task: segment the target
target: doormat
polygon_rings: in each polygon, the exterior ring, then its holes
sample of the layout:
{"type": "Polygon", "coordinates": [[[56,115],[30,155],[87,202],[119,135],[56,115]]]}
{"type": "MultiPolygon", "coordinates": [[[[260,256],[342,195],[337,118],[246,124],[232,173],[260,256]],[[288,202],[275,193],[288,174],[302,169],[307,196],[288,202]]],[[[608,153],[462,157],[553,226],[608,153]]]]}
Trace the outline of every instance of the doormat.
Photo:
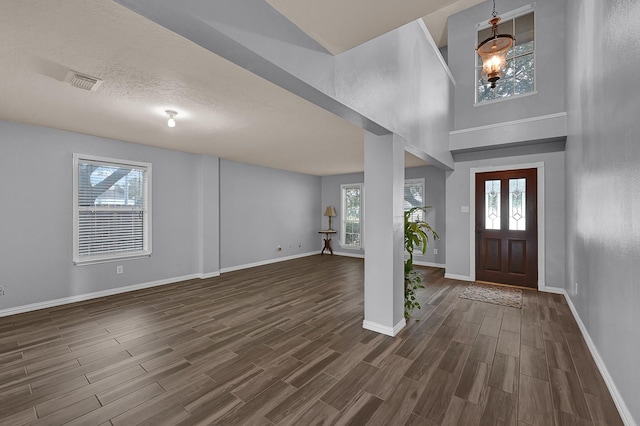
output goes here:
{"type": "Polygon", "coordinates": [[[461,298],[489,303],[521,309],[522,307],[522,290],[508,287],[484,284],[474,283],[468,286],[459,297],[461,298]]]}

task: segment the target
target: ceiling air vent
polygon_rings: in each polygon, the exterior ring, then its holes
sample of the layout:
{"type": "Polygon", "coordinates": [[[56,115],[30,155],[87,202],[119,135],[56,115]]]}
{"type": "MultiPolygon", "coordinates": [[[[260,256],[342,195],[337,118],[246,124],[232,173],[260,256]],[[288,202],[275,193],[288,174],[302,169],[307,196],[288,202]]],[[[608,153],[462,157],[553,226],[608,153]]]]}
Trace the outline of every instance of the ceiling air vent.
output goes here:
{"type": "Polygon", "coordinates": [[[76,71],[69,71],[64,81],[68,83],[72,86],[85,90],[94,91],[102,84],[103,80],[87,75],[75,72],[76,71]]]}

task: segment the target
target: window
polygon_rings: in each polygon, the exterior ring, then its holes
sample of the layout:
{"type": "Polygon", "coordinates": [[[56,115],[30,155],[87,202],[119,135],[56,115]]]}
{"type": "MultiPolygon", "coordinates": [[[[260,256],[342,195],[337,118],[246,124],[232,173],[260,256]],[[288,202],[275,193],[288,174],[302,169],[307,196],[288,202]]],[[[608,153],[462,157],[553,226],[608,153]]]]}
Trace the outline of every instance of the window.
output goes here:
{"type": "Polygon", "coordinates": [[[74,207],[73,211],[74,229],[74,245],[73,259],[75,264],[84,264],[101,262],[118,259],[151,255],[151,206],[150,199],[151,177],[151,164],[103,158],[74,154],[73,188],[74,192],[74,207]]]}
{"type": "MultiPolygon", "coordinates": [[[[516,16],[510,19],[505,19],[498,25],[499,33],[507,33],[513,35],[516,40],[514,45],[507,54],[507,68],[504,76],[497,81],[495,89],[491,89],[489,82],[482,80],[481,76],[482,66],[482,60],[476,52],[476,102],[481,103],[498,99],[502,99],[535,91],[534,65],[535,55],[535,48],[534,13],[529,5],[524,11],[520,10],[521,16],[517,16],[518,11],[515,12],[516,16]]],[[[479,42],[491,36],[491,27],[485,26],[480,29],[477,34],[477,41],[479,42]]]]}
{"type": "Polygon", "coordinates": [[[509,179],[509,206],[508,210],[509,214],[509,230],[526,230],[526,178],[520,178],[516,179],[509,179]]]}
{"type": "MultiPolygon", "coordinates": [[[[406,180],[404,186],[404,210],[406,211],[414,207],[424,207],[424,179],[414,179],[410,180],[406,180]]],[[[413,212],[410,218],[411,221],[425,221],[425,213],[422,209],[417,211],[413,212]]]]}
{"type": "Polygon", "coordinates": [[[363,206],[362,199],[363,197],[362,184],[349,184],[347,185],[341,185],[341,239],[343,247],[358,249],[362,247],[362,232],[363,206]]]}
{"type": "Polygon", "coordinates": [[[501,180],[485,180],[485,229],[490,230],[500,230],[501,224],[501,180]]]}

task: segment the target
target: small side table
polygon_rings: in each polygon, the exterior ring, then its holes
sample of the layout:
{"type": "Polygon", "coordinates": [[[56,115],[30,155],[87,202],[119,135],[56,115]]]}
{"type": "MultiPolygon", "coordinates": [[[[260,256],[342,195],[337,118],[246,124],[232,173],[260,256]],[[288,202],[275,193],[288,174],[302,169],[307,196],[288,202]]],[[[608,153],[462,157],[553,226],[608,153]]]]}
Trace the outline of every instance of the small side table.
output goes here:
{"type": "Polygon", "coordinates": [[[321,255],[323,255],[325,250],[329,251],[331,255],[333,255],[333,251],[331,245],[331,241],[330,234],[334,234],[338,231],[332,230],[322,230],[317,232],[320,234],[325,234],[324,242],[324,246],[321,252],[321,255]]]}

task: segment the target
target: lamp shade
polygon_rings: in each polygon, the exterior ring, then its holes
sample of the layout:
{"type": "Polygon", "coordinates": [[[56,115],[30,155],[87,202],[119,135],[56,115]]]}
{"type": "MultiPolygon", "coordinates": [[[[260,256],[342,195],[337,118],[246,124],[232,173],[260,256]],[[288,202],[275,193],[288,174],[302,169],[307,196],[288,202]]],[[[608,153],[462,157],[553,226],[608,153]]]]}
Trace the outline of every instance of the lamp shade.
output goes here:
{"type": "Polygon", "coordinates": [[[506,67],[506,57],[509,50],[514,43],[514,37],[508,34],[498,34],[498,29],[499,17],[495,17],[488,22],[492,25],[492,36],[481,42],[477,48],[477,53],[481,58],[483,63],[482,70],[482,79],[491,83],[491,87],[494,88],[496,81],[503,77],[506,67]]]}
{"type": "Polygon", "coordinates": [[[325,211],[324,216],[333,217],[337,216],[336,211],[333,206],[328,206],[325,211]]]}

